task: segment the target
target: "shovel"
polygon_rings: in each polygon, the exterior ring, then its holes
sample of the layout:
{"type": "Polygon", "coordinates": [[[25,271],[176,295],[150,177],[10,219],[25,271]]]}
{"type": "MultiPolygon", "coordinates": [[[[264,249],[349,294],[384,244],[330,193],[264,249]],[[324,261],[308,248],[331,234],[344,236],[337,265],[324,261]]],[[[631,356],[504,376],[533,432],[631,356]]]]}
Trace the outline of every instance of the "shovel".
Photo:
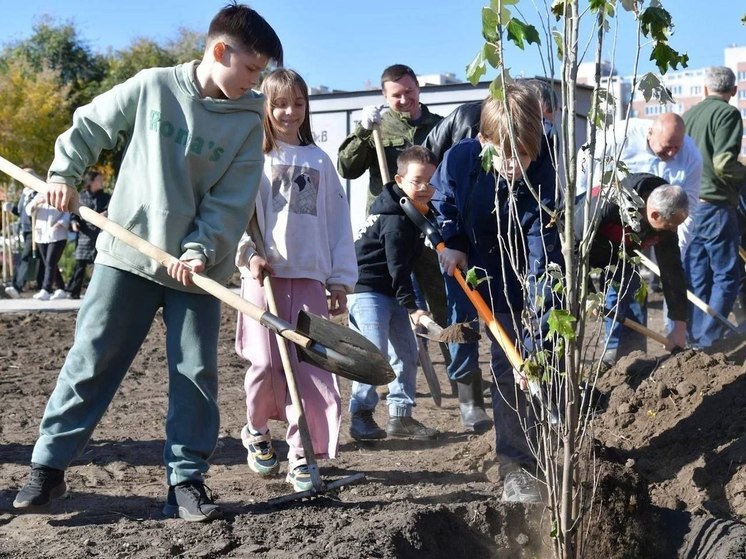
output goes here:
{"type": "MultiPolygon", "coordinates": [[[[423,340],[417,335],[416,325],[413,325],[413,331],[417,346],[418,360],[421,367],[432,396],[433,400],[437,407],[441,407],[442,395],[440,384],[426,346],[423,340]]],[[[380,172],[383,184],[389,183],[391,179],[387,164],[385,152],[380,131],[380,125],[374,125],[372,132],[380,172]]]]}
{"type": "MultiPolygon", "coordinates": [[[[638,333],[657,341],[665,347],[668,343],[668,338],[629,318],[622,318],[613,310],[604,308],[605,316],[612,319],[630,329],[638,333]]],[[[670,353],[675,353],[678,349],[676,349],[670,353]]]]}
{"type": "MultiPolygon", "coordinates": [[[[732,331],[739,334],[739,329],[720,313],[690,291],[687,289],[687,299],[701,310],[717,320],[732,331]]],[[[660,271],[659,267],[639,250],[635,250],[635,254],[640,258],[641,263],[660,278],[660,271]]]]}
{"type": "MultiPolygon", "coordinates": [[[[312,482],[313,488],[309,490],[290,494],[270,500],[268,504],[281,504],[319,495],[328,491],[327,485],[322,480],[318,468],[302,401],[291,359],[286,341],[276,332],[275,334],[291,401],[298,418],[298,429],[306,462],[312,482]]],[[[263,280],[268,309],[275,315],[278,314],[276,301],[270,276],[265,274],[263,280]]],[[[262,237],[258,227],[255,214],[250,223],[249,231],[256,246],[257,252],[264,258],[265,252],[262,237]]],[[[334,487],[338,487],[364,479],[364,473],[358,473],[337,481],[334,487]]]]}
{"type": "Polygon", "coordinates": [[[444,328],[437,324],[431,317],[425,315],[420,318],[419,324],[424,327],[424,331],[418,329],[417,334],[422,337],[441,343],[473,343],[478,341],[481,337],[478,331],[469,325],[464,323],[458,323],[444,328]]]}
{"type": "MultiPolygon", "coordinates": [[[[288,322],[246,301],[237,294],[216,281],[198,273],[193,273],[191,278],[195,285],[296,345],[299,358],[315,364],[319,367],[346,378],[373,385],[387,384],[396,377],[391,367],[375,345],[361,335],[348,328],[307,312],[299,313],[297,330],[288,322]]],[[[91,209],[80,205],[76,199],[72,202],[70,210],[76,213],[89,222],[165,266],[178,260],[173,256],[91,209]]],[[[8,161],[0,156],[0,169],[23,184],[41,193],[46,192],[46,183],[8,161]]]]}
{"type": "MultiPolygon", "coordinates": [[[[467,283],[464,271],[459,268],[454,274],[455,279],[476,309],[478,314],[485,324],[507,357],[513,369],[522,375],[524,361],[510,337],[503,327],[496,319],[492,311],[478,291],[467,283]]],[[[405,197],[401,197],[400,203],[407,216],[415,223],[428,238],[439,253],[445,249],[445,244],[437,228],[412,201],[405,197]]],[[[556,424],[559,420],[557,414],[548,403],[540,386],[536,380],[528,379],[528,390],[532,397],[537,401],[541,408],[547,412],[551,422],[556,424]]],[[[422,209],[427,211],[427,207],[422,209]]]]}

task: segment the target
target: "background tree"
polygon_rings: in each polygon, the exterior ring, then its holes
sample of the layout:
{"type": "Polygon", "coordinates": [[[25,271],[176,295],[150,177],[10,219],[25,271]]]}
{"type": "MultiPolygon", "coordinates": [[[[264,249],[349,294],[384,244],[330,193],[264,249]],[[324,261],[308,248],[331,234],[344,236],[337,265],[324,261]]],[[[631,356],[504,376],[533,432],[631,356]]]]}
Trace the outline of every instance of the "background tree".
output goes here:
{"type": "Polygon", "coordinates": [[[50,69],[57,73],[57,85],[67,88],[70,103],[68,107],[69,111],[90,101],[99,91],[101,80],[106,76],[107,66],[105,57],[95,54],[87,43],[79,35],[72,22],[58,23],[48,17],[44,17],[34,26],[32,35],[28,38],[6,46],[0,54],[0,66],[12,61],[24,61],[31,71],[39,72],[50,69]]]}
{"type": "Polygon", "coordinates": [[[45,67],[38,71],[33,70],[22,60],[6,63],[0,67],[0,150],[2,156],[21,165],[32,167],[43,175],[53,159],[53,148],[56,137],[68,127],[70,110],[69,86],[60,86],[60,77],[58,71],[45,67]]]}

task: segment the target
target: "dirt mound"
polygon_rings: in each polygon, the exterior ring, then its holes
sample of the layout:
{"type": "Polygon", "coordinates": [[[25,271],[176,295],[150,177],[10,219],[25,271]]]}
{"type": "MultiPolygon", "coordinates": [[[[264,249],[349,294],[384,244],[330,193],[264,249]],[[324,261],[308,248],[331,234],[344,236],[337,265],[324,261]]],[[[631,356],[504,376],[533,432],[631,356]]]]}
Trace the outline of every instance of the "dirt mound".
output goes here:
{"type": "MultiPolygon", "coordinates": [[[[443,408],[434,405],[421,378],[415,418],[441,431],[438,441],[416,443],[388,440],[370,446],[357,443],[347,436],[349,416],[345,412],[339,459],[319,464],[325,479],[338,479],[363,471],[367,479],[319,499],[273,509],[266,501],[292,491],[282,476],[264,481],[248,471],[239,433],[246,419],[242,382],[246,364],[233,351],[235,313],[225,310],[220,332],[222,434],[207,481],[224,508],[225,519],[205,526],[163,518],[161,510],[166,492],[162,462],[163,426],[167,402],[163,323],[157,321],[113,402],[82,456],[71,465],[67,477],[71,498],[55,502],[47,514],[17,514],[10,503],[24,481],[41,414],[73,337],[75,316],[70,313],[0,314],[0,337],[8,342],[0,346],[0,557],[24,559],[54,557],[291,557],[356,558],[548,557],[551,528],[543,506],[526,507],[500,503],[501,484],[494,474],[494,434],[465,435],[458,422],[458,401],[450,394],[438,352],[431,352],[444,389],[443,408]]],[[[687,549],[690,557],[738,557],[738,541],[721,535],[743,536],[742,525],[733,521],[746,518],[746,473],[743,435],[746,373],[742,365],[745,343],[711,355],[688,352],[662,360],[637,354],[624,359],[601,379],[599,386],[609,397],[608,409],[593,421],[594,436],[599,442],[597,500],[590,512],[598,519],[593,533],[587,536],[586,558],[676,557],[677,550],[687,549]]],[[[284,425],[271,425],[275,439],[283,437],[284,425]]],[[[487,371],[488,350],[483,339],[482,366],[487,371]]],[[[381,405],[375,414],[379,422],[385,421],[386,409],[381,405]]],[[[341,379],[344,403],[351,383],[341,379]]],[[[284,458],[287,447],[277,440],[278,453],[284,458]]]]}

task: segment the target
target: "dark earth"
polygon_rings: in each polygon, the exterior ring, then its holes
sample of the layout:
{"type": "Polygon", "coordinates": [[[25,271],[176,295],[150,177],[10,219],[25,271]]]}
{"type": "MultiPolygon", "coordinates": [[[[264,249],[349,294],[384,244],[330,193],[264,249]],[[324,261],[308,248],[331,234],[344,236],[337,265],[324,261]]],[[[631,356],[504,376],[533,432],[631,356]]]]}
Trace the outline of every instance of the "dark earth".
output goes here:
{"type": "MultiPolygon", "coordinates": [[[[69,498],[54,502],[45,514],[18,514],[11,505],[16,492],[24,482],[41,415],[74,334],[75,313],[0,313],[0,558],[110,557],[125,558],[199,557],[318,558],[550,558],[551,525],[544,505],[503,504],[494,456],[493,433],[467,435],[460,426],[457,399],[452,396],[438,351],[432,353],[444,394],[442,408],[436,408],[421,377],[415,417],[442,432],[435,442],[384,441],[363,446],[348,436],[349,413],[344,412],[339,459],[319,464],[327,482],[364,472],[365,480],[313,499],[274,507],[266,502],[292,491],[282,477],[261,480],[247,468],[239,434],[245,418],[242,380],[246,364],[234,352],[235,311],[223,311],[220,348],[222,429],[207,482],[224,509],[224,519],[203,525],[164,518],[161,511],[166,492],[162,459],[163,432],[167,395],[163,324],[157,320],[116,397],[85,451],[68,469],[69,498]]],[[[647,354],[638,351],[624,358],[599,380],[599,387],[608,397],[608,407],[588,425],[595,442],[596,499],[588,512],[593,528],[584,533],[582,557],[617,558],[693,557],[746,558],[746,426],[746,339],[735,335],[707,353],[688,350],[671,357],[651,340],[647,354]]],[[[651,312],[651,328],[660,327],[660,300],[651,312]]],[[[345,405],[351,381],[340,379],[345,405]]],[[[482,344],[483,370],[487,377],[487,346],[482,344]]],[[[386,410],[380,405],[376,417],[384,423],[386,410]]],[[[287,449],[280,440],[275,444],[282,455],[287,449]]],[[[279,424],[272,432],[285,433],[279,424]]]]}

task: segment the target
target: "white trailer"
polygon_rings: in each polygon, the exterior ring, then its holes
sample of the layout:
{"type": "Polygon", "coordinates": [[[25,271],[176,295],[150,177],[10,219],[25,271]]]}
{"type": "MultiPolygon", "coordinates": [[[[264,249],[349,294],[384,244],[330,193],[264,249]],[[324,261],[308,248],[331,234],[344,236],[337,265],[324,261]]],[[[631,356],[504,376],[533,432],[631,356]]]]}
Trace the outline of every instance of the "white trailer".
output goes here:
{"type": "MultiPolygon", "coordinates": [[[[310,107],[312,126],[316,143],[329,155],[336,165],[338,148],[359,122],[362,107],[373,104],[382,104],[384,100],[380,90],[336,93],[312,95],[310,99],[310,107]]],[[[488,94],[489,82],[483,82],[475,86],[467,83],[427,86],[422,86],[420,99],[434,113],[446,116],[459,105],[470,101],[483,100],[488,94]]],[[[352,229],[356,232],[364,222],[367,197],[368,173],[354,180],[343,180],[351,209],[352,229]]],[[[576,150],[586,139],[586,116],[590,110],[592,87],[579,85],[577,90],[578,104],[578,111],[576,115],[576,129],[578,133],[576,140],[576,150]]],[[[559,96],[559,82],[554,84],[559,96]]]]}

